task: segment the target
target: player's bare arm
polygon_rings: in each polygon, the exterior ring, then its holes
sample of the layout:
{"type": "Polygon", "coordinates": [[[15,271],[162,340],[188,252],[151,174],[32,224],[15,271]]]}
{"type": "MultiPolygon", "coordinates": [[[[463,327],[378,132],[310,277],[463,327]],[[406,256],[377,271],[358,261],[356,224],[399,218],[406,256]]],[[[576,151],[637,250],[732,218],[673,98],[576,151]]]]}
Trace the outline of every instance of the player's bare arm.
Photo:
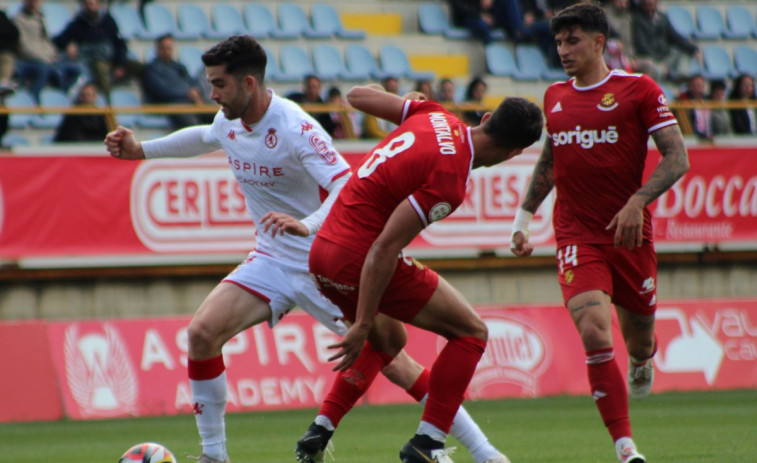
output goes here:
{"type": "Polygon", "coordinates": [[[607,229],[616,228],[614,240],[615,246],[625,246],[629,249],[641,246],[643,242],[643,212],[644,208],[672,186],[676,181],[682,177],[689,168],[688,156],[680,130],[677,124],[655,131],[652,135],[655,143],[663,158],[651,175],[648,181],[633,195],[629,199],[608,225],[607,229]]]}
{"type": "Polygon", "coordinates": [[[381,86],[374,84],[364,86],[355,86],[346,95],[348,101],[354,108],[358,110],[391,122],[397,124],[401,123],[402,112],[405,100],[401,96],[386,92],[381,86]]]}
{"type": "MultiPolygon", "coordinates": [[[[553,151],[549,137],[543,146],[541,154],[534,168],[531,181],[524,199],[520,208],[532,214],[535,212],[554,186],[553,161],[553,151]]],[[[526,257],[531,255],[533,251],[533,246],[528,240],[527,233],[520,231],[514,231],[512,236],[510,249],[513,254],[519,257],[526,257]]]]}
{"type": "Polygon", "coordinates": [[[112,157],[129,160],[134,160],[145,159],[145,155],[140,142],[137,141],[132,130],[126,128],[119,125],[115,130],[108,133],[105,138],[104,143],[108,152],[112,157]]]}
{"type": "Polygon", "coordinates": [[[340,350],[328,360],[342,359],[334,368],[335,371],[344,371],[350,367],[359,354],[373,325],[378,309],[380,300],[394,273],[397,263],[397,259],[401,252],[423,228],[421,221],[408,200],[404,200],[394,211],[388,220],[382,232],[374,242],[369,250],[361,271],[358,301],[356,312],[356,319],[340,342],[328,347],[340,350]]]}

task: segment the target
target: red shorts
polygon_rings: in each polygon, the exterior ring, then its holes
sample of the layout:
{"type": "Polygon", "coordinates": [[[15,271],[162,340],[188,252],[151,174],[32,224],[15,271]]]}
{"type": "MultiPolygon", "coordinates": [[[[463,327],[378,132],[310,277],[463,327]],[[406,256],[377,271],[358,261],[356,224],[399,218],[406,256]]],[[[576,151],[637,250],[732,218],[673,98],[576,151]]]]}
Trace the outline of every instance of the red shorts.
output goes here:
{"type": "MultiPolygon", "coordinates": [[[[347,320],[354,321],[356,312],[360,277],[365,255],[318,237],[316,237],[309,253],[309,269],[321,293],[339,307],[347,320]]],[[[379,304],[379,312],[404,322],[410,322],[427,303],[438,286],[438,274],[411,258],[399,256],[394,273],[379,304]]]]}
{"type": "Polygon", "coordinates": [[[630,250],[612,245],[592,245],[588,244],[566,245],[557,251],[558,269],[558,278],[566,305],[569,300],[580,293],[592,290],[602,290],[611,296],[613,303],[638,314],[647,315],[655,314],[656,303],[657,257],[652,243],[644,242],[641,248],[630,250]]]}

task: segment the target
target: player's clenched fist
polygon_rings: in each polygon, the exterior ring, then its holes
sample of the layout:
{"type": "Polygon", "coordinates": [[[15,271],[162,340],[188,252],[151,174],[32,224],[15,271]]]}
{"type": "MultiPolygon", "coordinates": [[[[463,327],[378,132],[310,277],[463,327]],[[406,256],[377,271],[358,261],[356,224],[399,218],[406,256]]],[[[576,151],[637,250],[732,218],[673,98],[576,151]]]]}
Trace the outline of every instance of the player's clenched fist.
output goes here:
{"type": "Polygon", "coordinates": [[[105,138],[104,143],[109,154],[113,157],[121,159],[133,160],[138,159],[144,159],[145,157],[141,144],[135,139],[133,131],[119,125],[115,130],[107,134],[105,138]]]}

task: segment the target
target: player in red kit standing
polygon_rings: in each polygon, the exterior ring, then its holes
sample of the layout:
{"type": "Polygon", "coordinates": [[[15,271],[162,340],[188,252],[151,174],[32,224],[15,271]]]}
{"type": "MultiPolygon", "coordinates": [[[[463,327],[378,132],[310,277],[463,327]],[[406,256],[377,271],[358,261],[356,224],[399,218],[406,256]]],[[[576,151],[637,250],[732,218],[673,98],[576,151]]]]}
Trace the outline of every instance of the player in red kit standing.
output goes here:
{"type": "Polygon", "coordinates": [[[583,342],[591,391],[600,415],[614,442],[617,456],[621,463],[642,463],[646,461],[633,442],[629,417],[628,394],[635,398],[644,398],[651,389],[654,371],[652,358],[657,348],[654,333],[657,271],[650,212],[646,206],[668,189],[689,169],[688,157],[676,120],[667,107],[663,93],[655,82],[646,76],[608,69],[602,56],[609,29],[604,10],[592,3],[579,3],[563,10],[552,19],[551,26],[564,69],[573,79],[551,85],[544,95],[544,110],[547,121],[548,140],[535,167],[532,179],[513,226],[511,249],[518,256],[529,256],[533,249],[529,242],[527,229],[530,218],[554,186],[557,193],[553,222],[557,243],[558,277],[565,303],[583,342]],[[614,356],[611,328],[612,303],[616,308],[621,330],[629,354],[628,391],[614,356]],[[641,185],[650,133],[663,157],[647,182],[641,185]]]}
{"type": "Polygon", "coordinates": [[[431,270],[402,254],[403,249],[428,225],[451,214],[463,201],[471,169],[500,163],[516,155],[539,138],[543,127],[541,111],[536,105],[520,98],[505,98],[494,113],[487,113],[479,126],[470,128],[436,102],[409,100],[369,86],[352,88],[347,98],[354,108],[401,125],[372,150],[347,182],[315,239],[309,258],[310,270],[321,292],[339,307],[351,325],[331,360],[339,360],[335,368],[339,374],[315,421],[297,443],[296,454],[299,461],[308,462],[324,448],[338,422],[372,382],[376,375],[406,343],[405,322],[443,336],[448,339],[428,375],[428,393],[422,419],[415,435],[399,452],[403,463],[451,462],[443,446],[453,418],[486,345],[488,328],[462,295],[431,270]]]}

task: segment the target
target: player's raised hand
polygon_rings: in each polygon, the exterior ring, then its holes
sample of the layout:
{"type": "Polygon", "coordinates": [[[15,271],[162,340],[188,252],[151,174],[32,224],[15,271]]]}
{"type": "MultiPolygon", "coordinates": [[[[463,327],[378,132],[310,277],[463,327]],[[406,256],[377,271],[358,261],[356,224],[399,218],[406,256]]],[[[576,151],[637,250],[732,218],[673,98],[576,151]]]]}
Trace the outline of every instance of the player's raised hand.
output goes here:
{"type": "Polygon", "coordinates": [[[141,143],[136,140],[133,131],[119,125],[115,130],[108,133],[105,138],[104,143],[109,154],[113,157],[121,159],[131,160],[144,159],[145,155],[142,149],[141,143]]]}
{"type": "Polygon", "coordinates": [[[522,231],[518,231],[513,234],[511,241],[510,249],[513,254],[519,257],[526,257],[531,255],[533,251],[533,245],[528,241],[528,237],[522,231]]]}
{"type": "Polygon", "coordinates": [[[264,233],[268,233],[270,229],[271,236],[282,235],[285,233],[304,237],[308,236],[308,231],[305,225],[300,221],[287,214],[279,212],[267,212],[261,219],[261,225],[264,233]]]}

